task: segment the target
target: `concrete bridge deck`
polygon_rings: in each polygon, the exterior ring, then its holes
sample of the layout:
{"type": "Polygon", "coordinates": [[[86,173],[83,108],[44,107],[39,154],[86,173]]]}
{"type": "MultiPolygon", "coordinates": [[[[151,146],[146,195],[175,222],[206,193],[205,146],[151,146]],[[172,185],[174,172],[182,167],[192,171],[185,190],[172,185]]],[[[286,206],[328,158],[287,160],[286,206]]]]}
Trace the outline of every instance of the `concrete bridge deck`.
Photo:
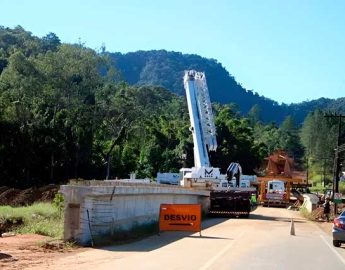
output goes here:
{"type": "Polygon", "coordinates": [[[207,211],[209,204],[209,191],[186,188],[180,186],[164,185],[135,181],[118,180],[100,181],[93,180],[91,181],[78,181],[72,182],[68,185],[61,186],[60,191],[63,194],[65,202],[65,212],[64,235],[64,240],[73,240],[82,245],[88,245],[101,239],[106,239],[118,234],[124,233],[138,227],[153,226],[158,223],[160,204],[201,204],[204,211],[207,211]]]}

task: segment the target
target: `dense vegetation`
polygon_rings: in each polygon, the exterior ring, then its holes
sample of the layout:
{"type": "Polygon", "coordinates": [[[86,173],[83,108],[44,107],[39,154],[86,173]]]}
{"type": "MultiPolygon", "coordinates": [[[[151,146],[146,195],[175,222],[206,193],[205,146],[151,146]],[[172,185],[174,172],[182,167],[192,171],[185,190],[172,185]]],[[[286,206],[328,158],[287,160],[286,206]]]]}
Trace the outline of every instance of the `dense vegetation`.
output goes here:
{"type": "MultiPolygon", "coordinates": [[[[121,177],[128,177],[129,173],[136,172],[139,177],[154,177],[158,171],[177,171],[182,165],[181,154],[187,154],[186,166],[190,166],[193,162],[192,148],[187,107],[184,99],[160,87],[148,86],[138,87],[119,82],[117,72],[110,65],[107,57],[79,44],[62,44],[56,35],[51,33],[40,39],[20,27],[14,29],[0,28],[1,59],[0,90],[0,126],[2,131],[0,137],[0,184],[21,187],[59,182],[71,178],[99,179],[121,177]]],[[[219,106],[222,118],[217,118],[225,134],[231,134],[238,142],[237,153],[247,152],[243,157],[237,156],[233,151],[222,146],[214,158],[217,165],[220,161],[237,159],[249,164],[257,165],[261,157],[250,128],[238,138],[233,129],[233,121],[245,121],[235,118],[224,104],[219,106]]],[[[244,166],[247,171],[253,166],[244,166]]],[[[219,132],[220,140],[223,132],[219,132]]],[[[227,143],[232,144],[229,138],[227,143]]]]}
{"type": "MultiPolygon", "coordinates": [[[[129,78],[127,82],[121,81],[121,71],[138,69],[137,62],[133,54],[133,63],[122,64],[120,73],[113,65],[113,55],[98,53],[80,44],[63,44],[55,34],[51,33],[41,39],[19,27],[12,29],[0,27],[0,177],[1,185],[21,187],[36,186],[51,183],[59,183],[71,178],[98,179],[126,177],[132,172],[136,172],[138,177],[154,177],[157,172],[178,171],[183,165],[189,167],[193,165],[193,146],[189,126],[189,119],[185,98],[161,87],[141,83],[134,85],[138,78],[129,78]],[[186,154],[187,160],[181,159],[186,154]]],[[[260,104],[250,102],[246,95],[257,96],[251,92],[245,92],[242,97],[248,104],[249,111],[246,117],[241,116],[234,104],[214,103],[219,148],[211,157],[211,164],[224,170],[230,162],[237,161],[241,163],[245,173],[250,174],[260,165],[263,158],[275,149],[285,149],[298,160],[303,160],[304,148],[311,162],[321,156],[332,158],[335,143],[333,135],[328,137],[328,129],[335,130],[334,123],[321,117],[321,113],[309,114],[302,129],[302,146],[300,142],[300,127],[292,116],[286,116],[279,126],[273,123],[267,124],[260,121],[260,104]],[[323,121],[327,121],[324,129],[316,128],[323,121]],[[324,138],[319,136],[326,136],[328,141],[327,146],[321,143],[324,138]],[[315,144],[319,140],[321,145],[315,144]]],[[[207,62],[198,56],[187,56],[196,61],[192,65],[183,60],[184,56],[180,54],[180,58],[174,60],[174,65],[179,66],[181,70],[192,68],[206,70],[212,98],[218,93],[212,91],[217,84],[216,73],[223,74],[230,78],[226,85],[234,84],[239,94],[242,88],[236,83],[230,82],[231,76],[214,60],[207,62]]],[[[144,81],[155,83],[157,74],[151,69],[160,71],[167,81],[175,76],[175,85],[165,86],[179,89],[181,95],[182,75],[157,67],[156,62],[166,63],[163,58],[152,57],[152,67],[146,67],[145,72],[139,76],[144,81]]],[[[225,95],[215,100],[227,101],[225,88],[218,88],[225,95]]],[[[275,103],[266,99],[267,104],[271,102],[273,107],[280,107],[275,103]]]]}
{"type": "MultiPolygon", "coordinates": [[[[216,59],[208,59],[192,54],[183,54],[176,52],[168,52],[163,49],[158,51],[141,51],[124,54],[118,53],[111,53],[110,56],[116,67],[129,84],[146,85],[159,85],[177,94],[182,95],[184,90],[182,80],[184,70],[189,69],[194,69],[206,72],[208,84],[211,100],[225,104],[230,103],[235,103],[242,115],[246,115],[255,109],[259,119],[267,123],[271,122],[282,123],[286,117],[291,116],[295,119],[296,123],[301,124],[309,112],[317,109],[321,109],[337,111],[345,113],[345,98],[341,98],[336,100],[322,98],[297,104],[278,104],[277,102],[260,95],[252,90],[245,90],[226,69],[216,59]]],[[[289,95],[289,93],[282,93],[282,95],[289,95]]]]}
{"type": "MultiPolygon", "coordinates": [[[[321,185],[327,185],[332,183],[334,168],[334,164],[335,150],[337,147],[338,134],[340,135],[339,139],[340,145],[345,143],[345,131],[342,124],[339,131],[339,118],[329,117],[325,117],[325,114],[319,110],[316,111],[309,113],[304,122],[300,132],[301,143],[303,144],[305,151],[305,160],[311,173],[310,177],[321,185]]],[[[341,152],[339,156],[342,169],[343,172],[345,167],[344,161],[345,153],[341,152]]]]}

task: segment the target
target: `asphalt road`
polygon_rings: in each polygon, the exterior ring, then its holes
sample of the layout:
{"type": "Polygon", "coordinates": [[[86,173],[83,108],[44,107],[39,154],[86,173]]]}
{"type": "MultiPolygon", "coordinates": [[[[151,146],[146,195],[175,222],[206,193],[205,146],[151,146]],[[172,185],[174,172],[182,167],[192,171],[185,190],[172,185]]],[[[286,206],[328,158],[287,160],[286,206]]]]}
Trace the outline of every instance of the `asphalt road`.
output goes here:
{"type": "Polygon", "coordinates": [[[264,208],[260,207],[252,213],[250,219],[234,219],[216,218],[207,220],[203,223],[202,238],[198,233],[194,234],[183,232],[164,232],[160,236],[156,235],[131,244],[92,249],[70,256],[66,256],[52,262],[48,262],[33,269],[75,270],[131,269],[167,270],[172,269],[196,269],[200,270],[209,269],[238,269],[269,270],[273,269],[286,270],[296,269],[301,270],[305,269],[312,270],[324,269],[335,270],[345,269],[345,245],[340,248],[333,248],[332,243],[331,232],[326,233],[313,223],[301,218],[298,212],[275,208],[264,208]],[[291,218],[294,218],[295,235],[291,235],[291,218]]]}

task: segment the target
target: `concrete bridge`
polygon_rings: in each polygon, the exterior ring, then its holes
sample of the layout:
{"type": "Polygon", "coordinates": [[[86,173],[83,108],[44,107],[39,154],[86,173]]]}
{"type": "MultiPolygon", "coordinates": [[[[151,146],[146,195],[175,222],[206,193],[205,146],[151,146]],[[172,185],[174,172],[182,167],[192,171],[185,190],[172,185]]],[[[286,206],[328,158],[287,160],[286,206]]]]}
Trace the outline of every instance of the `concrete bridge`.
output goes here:
{"type": "Polygon", "coordinates": [[[159,217],[159,212],[160,204],[201,204],[204,211],[207,211],[209,204],[209,191],[186,188],[178,186],[153,184],[118,180],[100,181],[92,180],[94,181],[79,181],[73,182],[68,185],[61,186],[60,191],[64,197],[65,205],[64,240],[73,240],[79,244],[84,245],[96,244],[112,238],[116,239],[119,234],[123,234],[136,229],[145,228],[149,226],[157,226],[159,217]]]}

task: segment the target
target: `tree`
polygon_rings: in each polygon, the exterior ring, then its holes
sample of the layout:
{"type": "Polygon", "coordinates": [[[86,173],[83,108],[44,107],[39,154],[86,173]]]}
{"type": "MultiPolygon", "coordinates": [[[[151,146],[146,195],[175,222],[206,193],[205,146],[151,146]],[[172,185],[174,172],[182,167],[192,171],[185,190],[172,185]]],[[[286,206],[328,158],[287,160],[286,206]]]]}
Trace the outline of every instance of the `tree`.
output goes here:
{"type": "Polygon", "coordinates": [[[241,165],[245,173],[252,174],[254,169],[260,164],[262,157],[262,145],[255,143],[253,130],[250,126],[248,119],[235,117],[229,106],[225,106],[218,110],[215,121],[217,130],[218,152],[210,159],[213,166],[222,168],[224,171],[231,162],[239,162],[241,165]]]}
{"type": "Polygon", "coordinates": [[[303,154],[303,150],[299,140],[298,130],[294,122],[294,121],[293,117],[289,116],[285,118],[279,129],[280,135],[280,141],[279,146],[280,144],[281,149],[285,150],[290,156],[297,158],[301,158],[303,154]]]}
{"type": "Polygon", "coordinates": [[[317,109],[316,111],[309,113],[304,122],[301,129],[300,134],[301,142],[305,150],[305,157],[307,164],[310,164],[314,166],[314,173],[318,173],[322,171],[324,167],[328,167],[332,168],[333,165],[334,151],[337,142],[336,138],[337,134],[337,127],[336,123],[332,121],[332,119],[325,118],[323,112],[317,109]]]}
{"type": "Polygon", "coordinates": [[[261,109],[259,105],[258,104],[254,104],[256,105],[253,105],[251,109],[250,109],[248,113],[248,117],[252,126],[253,126],[258,122],[261,120],[260,113],[261,113],[261,109]]]}
{"type": "Polygon", "coordinates": [[[280,133],[278,127],[273,123],[266,125],[259,123],[257,123],[254,127],[254,135],[255,141],[257,145],[260,145],[266,149],[267,150],[262,152],[266,153],[265,157],[269,154],[274,152],[275,150],[282,149],[280,143],[280,133]]]}
{"type": "Polygon", "coordinates": [[[54,33],[51,32],[42,38],[43,46],[44,50],[46,51],[50,50],[52,51],[56,51],[58,47],[59,46],[61,45],[60,38],[59,40],[58,36],[54,33]]]}

